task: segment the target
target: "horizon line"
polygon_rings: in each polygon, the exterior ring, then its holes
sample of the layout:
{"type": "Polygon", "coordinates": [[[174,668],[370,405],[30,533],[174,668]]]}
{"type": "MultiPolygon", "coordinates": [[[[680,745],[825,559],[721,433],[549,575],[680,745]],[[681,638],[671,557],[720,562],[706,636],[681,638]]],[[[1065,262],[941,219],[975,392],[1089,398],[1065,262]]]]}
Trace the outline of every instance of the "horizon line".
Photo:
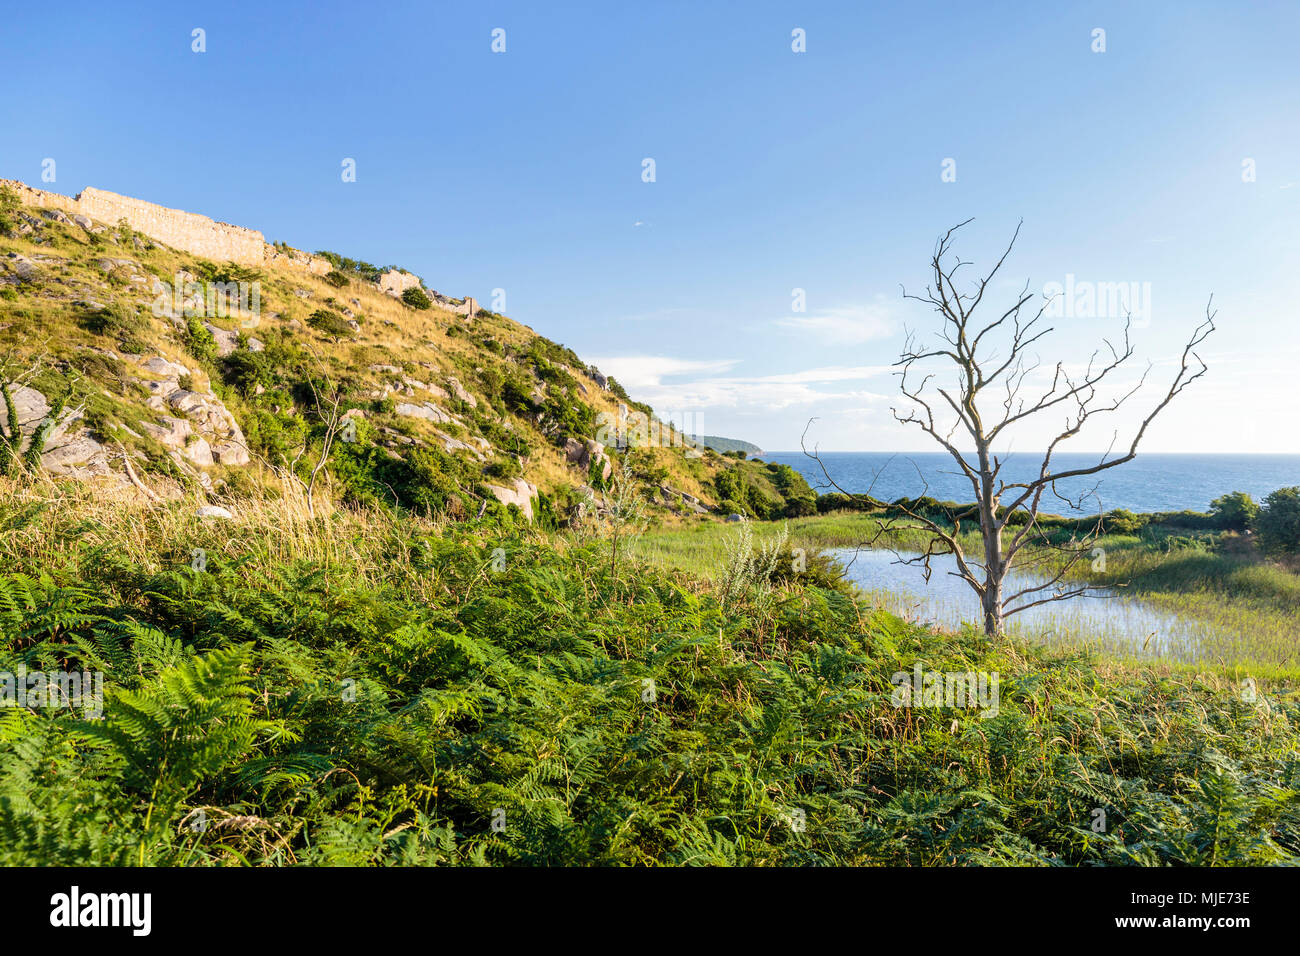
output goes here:
{"type": "MultiPolygon", "coordinates": [[[[1135,457],[1162,455],[1268,455],[1300,458],[1300,452],[1244,451],[1159,451],[1143,452],[1139,451],[1135,457]]],[[[943,450],[905,451],[891,450],[833,449],[820,449],[815,454],[888,454],[900,456],[932,454],[950,458],[950,453],[943,450]]],[[[1101,456],[1107,453],[1100,451],[1059,451],[1054,453],[1054,457],[1065,455],[1074,455],[1101,456]]],[[[1042,456],[1046,451],[1031,452],[1002,452],[997,457],[1006,458],[1012,455],[1031,456],[1042,456]]],[[[771,449],[764,452],[768,454],[807,454],[801,449],[771,449]]],[[[961,450],[963,454],[975,454],[975,450],[961,450]]]]}

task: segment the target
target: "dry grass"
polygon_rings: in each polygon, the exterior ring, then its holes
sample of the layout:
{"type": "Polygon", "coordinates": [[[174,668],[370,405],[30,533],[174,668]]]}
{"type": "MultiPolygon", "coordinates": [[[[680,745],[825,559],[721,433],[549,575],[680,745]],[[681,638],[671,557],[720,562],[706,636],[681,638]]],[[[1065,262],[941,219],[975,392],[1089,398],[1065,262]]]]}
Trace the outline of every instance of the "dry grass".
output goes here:
{"type": "Polygon", "coordinates": [[[32,484],[0,478],[0,496],[6,500],[8,514],[24,517],[0,529],[0,555],[9,566],[39,569],[61,566],[75,550],[105,548],[145,569],[175,563],[177,546],[202,548],[211,556],[241,562],[252,571],[265,571],[303,561],[326,567],[349,567],[359,579],[375,584],[396,580],[411,581],[416,577],[395,554],[396,564],[375,562],[375,555],[389,550],[380,545],[396,538],[439,533],[443,526],[439,521],[382,509],[343,509],[317,497],[315,518],[311,517],[304,494],[294,484],[284,484],[278,497],[242,497],[225,503],[234,518],[197,518],[196,509],[206,502],[192,495],[152,504],[127,487],[43,480],[32,484]],[[75,549],[68,530],[75,529],[75,549]]]}
{"type": "MultiPolygon", "coordinates": [[[[438,307],[418,312],[357,278],[338,289],[307,270],[276,262],[261,267],[261,316],[247,334],[265,337],[268,330],[281,329],[315,356],[323,372],[348,382],[360,395],[381,390],[391,377],[368,370],[370,365],[390,365],[407,369],[412,379],[441,387],[454,375],[470,392],[477,392],[474,370],[493,367],[504,374],[515,366],[482,345],[489,335],[506,345],[525,347],[536,337],[532,330],[508,318],[491,316],[469,320],[438,307]],[[341,341],[319,333],[305,323],[312,311],[321,308],[349,309],[358,316],[360,331],[341,341]]],[[[200,388],[209,387],[208,376],[186,352],[169,320],[150,316],[156,296],[149,287],[156,278],[173,284],[177,272],[194,269],[197,257],[159,245],[140,250],[104,239],[95,243],[79,228],[48,224],[44,230],[52,240],[42,246],[20,236],[5,244],[26,257],[54,257],[42,265],[43,279],[24,288],[16,302],[0,301],[0,357],[8,356],[11,374],[42,358],[46,367],[59,362],[77,362],[89,349],[118,348],[114,342],[87,330],[79,322],[85,300],[125,304],[143,311],[137,339],[149,351],[190,367],[200,388]],[[106,274],[95,264],[102,258],[128,258],[138,263],[148,283],[127,284],[119,273],[106,274]]],[[[527,435],[532,450],[524,475],[547,492],[586,481],[565,459],[562,451],[538,433],[527,435]]],[[[711,500],[707,479],[717,465],[703,467],[684,460],[680,449],[650,449],[654,464],[667,468],[672,487],[711,500]]],[[[155,417],[143,407],[143,396],[107,378],[90,383],[110,397],[119,410],[150,421],[155,417]]],[[[588,392],[581,399],[611,420],[617,415],[619,398],[600,389],[581,367],[570,369],[588,392]]],[[[417,419],[401,419],[401,427],[433,443],[432,426],[417,419]]],[[[241,330],[241,316],[225,318],[209,317],[205,320],[224,330],[241,330]]],[[[409,401],[443,403],[433,393],[416,389],[409,401]]],[[[134,368],[130,375],[142,378],[149,376],[134,368]]],[[[239,401],[230,405],[239,417],[239,401]]]]}

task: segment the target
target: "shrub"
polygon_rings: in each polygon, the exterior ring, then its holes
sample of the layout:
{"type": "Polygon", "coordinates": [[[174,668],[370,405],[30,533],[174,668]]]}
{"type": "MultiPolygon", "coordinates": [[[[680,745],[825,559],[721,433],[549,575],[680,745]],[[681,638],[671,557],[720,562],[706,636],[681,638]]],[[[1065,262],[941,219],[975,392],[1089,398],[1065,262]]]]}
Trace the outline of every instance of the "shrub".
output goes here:
{"type": "Polygon", "coordinates": [[[816,495],[802,475],[789,465],[772,463],[765,466],[785,502],[784,517],[798,517],[811,515],[817,512],[816,495]]]}
{"type": "Polygon", "coordinates": [[[188,316],[186,322],[186,347],[193,357],[204,363],[211,363],[215,358],[217,349],[214,337],[201,320],[196,316],[188,316]]]}
{"type": "Polygon", "coordinates": [[[772,520],[782,516],[785,504],[782,500],[771,496],[759,488],[750,484],[746,489],[746,501],[752,514],[764,520],[772,520]]]}
{"type": "Polygon", "coordinates": [[[1259,513],[1259,506],[1248,494],[1241,492],[1233,492],[1215,499],[1211,504],[1211,512],[1216,518],[1219,527],[1228,530],[1245,531],[1259,513]]]}
{"type": "Polygon", "coordinates": [[[135,308],[120,302],[116,302],[84,314],[79,322],[87,331],[116,340],[123,350],[132,353],[141,353],[147,348],[139,338],[148,326],[148,322],[135,308]]]}
{"type": "Polygon", "coordinates": [[[1263,505],[1255,519],[1254,524],[1261,548],[1268,554],[1300,554],[1300,486],[1291,486],[1275,490],[1264,499],[1263,505]]]}
{"type": "Polygon", "coordinates": [[[330,251],[318,250],[313,254],[329,261],[334,267],[334,271],[338,271],[346,275],[353,274],[365,282],[377,283],[384,270],[368,262],[352,259],[330,251]]]}
{"type": "Polygon", "coordinates": [[[816,511],[821,514],[839,510],[867,511],[879,506],[878,502],[868,496],[862,495],[851,495],[839,492],[831,492],[817,496],[816,502],[816,511]]]}
{"type": "Polygon", "coordinates": [[[500,393],[505,406],[509,411],[519,414],[533,414],[536,410],[536,406],[532,396],[532,388],[529,382],[522,374],[512,371],[507,374],[502,384],[500,393]]]}
{"type": "Polygon", "coordinates": [[[431,308],[432,302],[424,291],[419,286],[409,288],[403,291],[401,298],[404,303],[413,308],[419,310],[426,310],[431,308]]]}
{"type": "Polygon", "coordinates": [[[349,336],[352,330],[347,321],[338,313],[328,309],[317,309],[307,319],[308,324],[326,334],[338,338],[349,336]]]}
{"type": "Polygon", "coordinates": [[[1117,509],[1105,514],[1103,518],[1103,533],[1121,535],[1133,535],[1139,533],[1145,524],[1144,518],[1126,509],[1117,509]]]}
{"type": "Polygon", "coordinates": [[[17,214],[21,204],[18,195],[8,187],[0,187],[0,234],[9,235],[18,227],[17,214]]]}
{"type": "Polygon", "coordinates": [[[489,464],[484,470],[484,474],[492,478],[509,481],[522,476],[522,468],[514,458],[498,458],[489,464]]]}
{"type": "Polygon", "coordinates": [[[252,395],[260,384],[264,389],[273,386],[275,379],[274,371],[265,352],[254,352],[246,348],[239,348],[222,361],[222,376],[225,382],[233,386],[244,396],[252,395]]]}
{"type": "Polygon", "coordinates": [[[324,280],[333,287],[340,288],[347,286],[350,280],[347,275],[337,269],[333,269],[324,276],[324,280]]]}
{"type": "Polygon", "coordinates": [[[744,480],[739,472],[732,470],[718,472],[714,479],[715,491],[720,499],[735,501],[743,499],[745,495],[744,480]]]}

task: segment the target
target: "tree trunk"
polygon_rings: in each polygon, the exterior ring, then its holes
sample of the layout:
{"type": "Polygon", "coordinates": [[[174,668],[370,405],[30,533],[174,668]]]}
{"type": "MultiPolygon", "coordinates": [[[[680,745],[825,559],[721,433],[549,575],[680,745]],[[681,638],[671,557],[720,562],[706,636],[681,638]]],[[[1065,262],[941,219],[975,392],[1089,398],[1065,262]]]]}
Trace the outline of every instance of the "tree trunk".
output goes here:
{"type": "Polygon", "coordinates": [[[1004,619],[1002,605],[1002,583],[1000,579],[994,580],[991,574],[986,578],[986,589],[982,600],[984,616],[984,629],[987,637],[1000,637],[1003,631],[1004,619]]]}
{"type": "Polygon", "coordinates": [[[997,527],[997,512],[998,504],[994,490],[990,458],[987,444],[980,439],[978,447],[980,474],[980,500],[979,504],[981,531],[984,545],[985,587],[982,597],[982,607],[984,614],[984,630],[988,637],[1002,636],[1004,623],[1002,586],[1006,570],[1002,550],[1001,529],[997,527]]]}

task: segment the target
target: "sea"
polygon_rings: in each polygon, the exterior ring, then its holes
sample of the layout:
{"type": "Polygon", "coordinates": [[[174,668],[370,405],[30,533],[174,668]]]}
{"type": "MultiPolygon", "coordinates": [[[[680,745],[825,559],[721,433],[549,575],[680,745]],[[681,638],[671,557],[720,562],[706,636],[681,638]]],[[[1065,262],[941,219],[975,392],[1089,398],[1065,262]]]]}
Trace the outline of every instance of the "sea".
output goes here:
{"type": "MultiPolygon", "coordinates": [[[[1208,511],[1212,499],[1233,491],[1247,492],[1258,502],[1280,487],[1300,486],[1300,454],[1184,454],[1140,453],[1134,460],[1092,476],[1062,481],[1058,490],[1069,500],[1089,495],[1080,508],[1045,491],[1040,511],[1062,515],[1089,514],[1121,508],[1134,512],[1208,511]]],[[[801,451],[761,453],[761,460],[788,464],[803,475],[819,494],[837,490],[828,484],[827,475],[847,493],[866,493],[885,501],[924,494],[941,501],[969,502],[974,498],[971,485],[947,453],[823,452],[820,457],[825,469],[801,451]]],[[[1041,455],[1014,453],[1005,457],[1001,479],[1010,482],[1036,477],[1041,466],[1041,455]]],[[[1053,458],[1055,472],[1094,465],[1101,459],[1097,454],[1056,454],[1053,458]]]]}

